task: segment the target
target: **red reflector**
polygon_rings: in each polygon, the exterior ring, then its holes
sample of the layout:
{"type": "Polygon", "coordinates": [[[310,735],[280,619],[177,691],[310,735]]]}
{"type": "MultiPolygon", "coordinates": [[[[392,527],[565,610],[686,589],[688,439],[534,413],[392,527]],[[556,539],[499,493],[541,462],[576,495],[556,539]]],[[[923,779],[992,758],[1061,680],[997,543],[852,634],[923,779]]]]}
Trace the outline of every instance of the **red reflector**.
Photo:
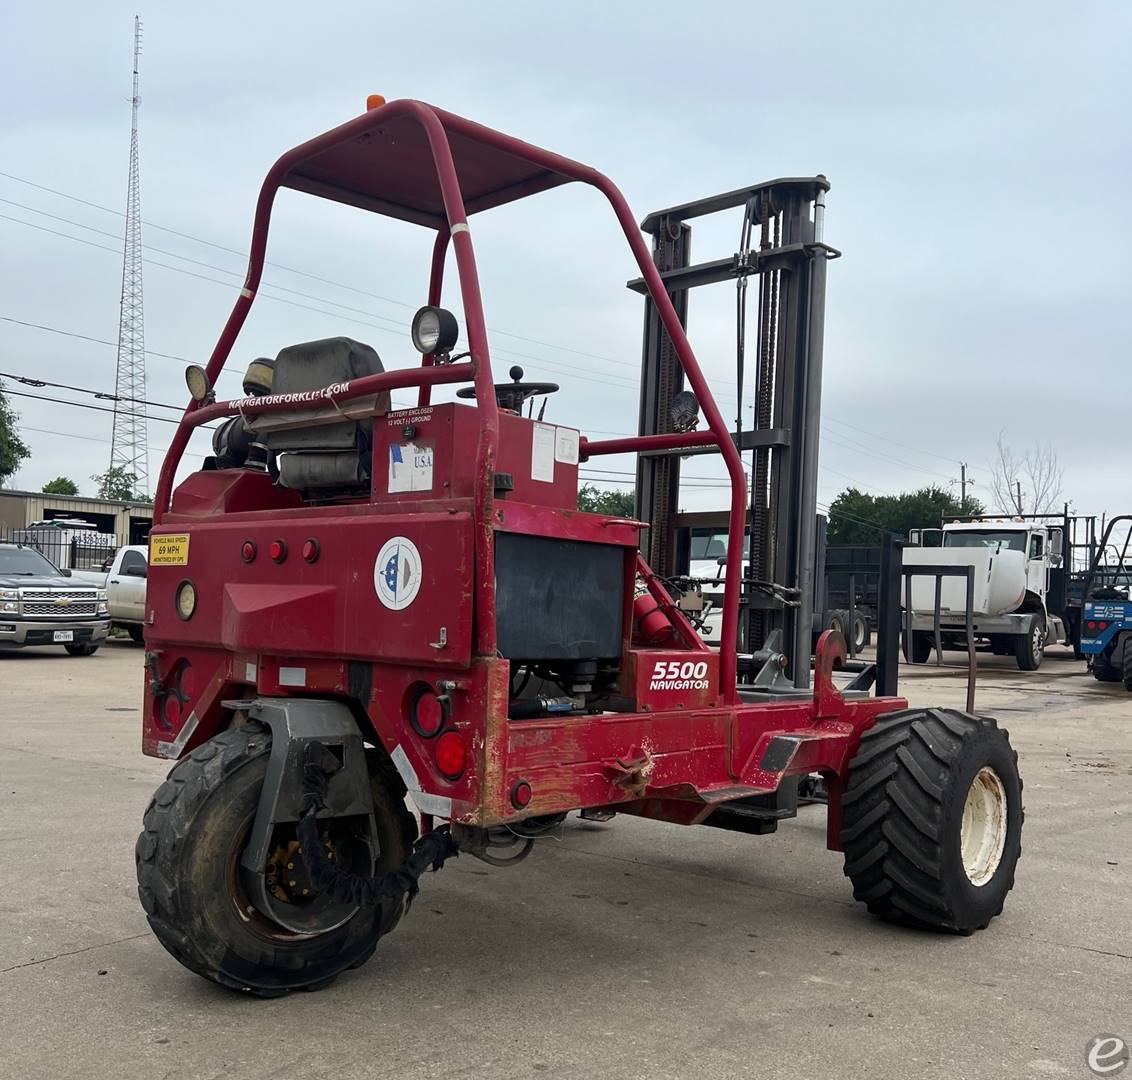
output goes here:
{"type": "Polygon", "coordinates": [[[1101,621],[1099,624],[1099,628],[1102,632],[1107,629],[1109,624],[1105,621],[1101,621]]]}
{"type": "Polygon", "coordinates": [[[425,737],[430,738],[436,735],[442,727],[445,719],[441,702],[435,694],[426,690],[418,698],[413,708],[413,717],[414,725],[419,734],[425,737]]]}
{"type": "Polygon", "coordinates": [[[246,563],[250,563],[255,559],[257,551],[256,545],[250,541],[246,541],[242,544],[241,551],[242,560],[246,563]]]}
{"type": "Polygon", "coordinates": [[[532,796],[532,789],[530,783],[524,780],[519,780],[513,786],[511,792],[511,800],[514,807],[518,809],[523,809],[530,803],[532,796]]]}
{"type": "Polygon", "coordinates": [[[286,558],[287,552],[287,546],[284,540],[278,539],[271,542],[269,549],[269,556],[274,562],[281,563],[286,558]]]}
{"type": "Polygon", "coordinates": [[[1091,630],[1095,630],[1097,625],[1095,621],[1089,620],[1087,623],[1087,629],[1091,630]]]}
{"type": "Polygon", "coordinates": [[[450,779],[457,779],[463,772],[466,765],[467,750],[463,739],[457,731],[451,729],[441,734],[434,745],[434,759],[438,769],[446,777],[450,779]]]}
{"type": "Polygon", "coordinates": [[[317,540],[312,538],[305,541],[302,548],[302,558],[309,563],[315,562],[319,556],[320,548],[317,540]]]}

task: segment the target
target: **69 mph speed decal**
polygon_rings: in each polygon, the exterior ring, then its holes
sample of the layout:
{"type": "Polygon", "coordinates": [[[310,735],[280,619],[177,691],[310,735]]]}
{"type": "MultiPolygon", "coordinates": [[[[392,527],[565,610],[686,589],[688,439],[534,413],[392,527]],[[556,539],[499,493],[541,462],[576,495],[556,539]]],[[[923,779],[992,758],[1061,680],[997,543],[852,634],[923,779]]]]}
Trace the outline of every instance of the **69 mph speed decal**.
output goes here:
{"type": "Polygon", "coordinates": [[[374,565],[374,584],[377,595],[382,604],[390,610],[399,611],[409,606],[415,598],[421,585],[422,563],[418,548],[411,540],[402,536],[394,536],[383,545],[379,552],[374,565]]]}

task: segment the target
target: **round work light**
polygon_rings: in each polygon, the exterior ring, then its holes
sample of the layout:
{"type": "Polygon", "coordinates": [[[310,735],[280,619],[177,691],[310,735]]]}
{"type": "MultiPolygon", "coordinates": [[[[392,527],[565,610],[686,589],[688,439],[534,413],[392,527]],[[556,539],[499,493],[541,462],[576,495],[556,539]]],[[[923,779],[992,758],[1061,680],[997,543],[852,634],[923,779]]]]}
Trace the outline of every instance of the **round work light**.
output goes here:
{"type": "Polygon", "coordinates": [[[455,316],[444,308],[426,306],[419,309],[412,322],[411,334],[414,347],[421,353],[426,355],[447,353],[454,347],[459,335],[459,328],[455,316]]]}

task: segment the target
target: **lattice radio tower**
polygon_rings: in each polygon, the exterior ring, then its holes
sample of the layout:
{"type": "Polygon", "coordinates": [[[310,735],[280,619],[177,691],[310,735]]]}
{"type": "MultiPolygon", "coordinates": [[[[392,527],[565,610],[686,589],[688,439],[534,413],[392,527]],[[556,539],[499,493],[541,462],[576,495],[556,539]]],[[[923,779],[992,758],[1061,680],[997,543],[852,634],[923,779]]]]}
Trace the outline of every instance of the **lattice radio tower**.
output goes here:
{"type": "Polygon", "coordinates": [[[132,120],[124,252],[112,441],[110,466],[134,474],[134,492],[149,494],[148,443],[146,408],[146,371],[145,367],[138,126],[139,92],[139,61],[141,49],[142,29],[140,17],[135,16],[132,97],[132,120]]]}

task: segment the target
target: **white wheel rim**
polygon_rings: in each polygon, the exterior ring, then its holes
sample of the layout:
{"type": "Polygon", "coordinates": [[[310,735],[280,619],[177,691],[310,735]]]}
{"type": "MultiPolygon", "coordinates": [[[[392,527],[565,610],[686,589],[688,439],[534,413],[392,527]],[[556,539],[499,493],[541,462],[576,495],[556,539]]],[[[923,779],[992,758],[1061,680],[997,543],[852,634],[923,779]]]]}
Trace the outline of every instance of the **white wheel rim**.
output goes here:
{"type": "Polygon", "coordinates": [[[963,809],[960,840],[961,856],[965,873],[972,885],[982,887],[992,879],[1000,864],[1006,841],[1008,807],[1004,785],[995,770],[984,766],[975,776],[968,791],[963,809]]]}

